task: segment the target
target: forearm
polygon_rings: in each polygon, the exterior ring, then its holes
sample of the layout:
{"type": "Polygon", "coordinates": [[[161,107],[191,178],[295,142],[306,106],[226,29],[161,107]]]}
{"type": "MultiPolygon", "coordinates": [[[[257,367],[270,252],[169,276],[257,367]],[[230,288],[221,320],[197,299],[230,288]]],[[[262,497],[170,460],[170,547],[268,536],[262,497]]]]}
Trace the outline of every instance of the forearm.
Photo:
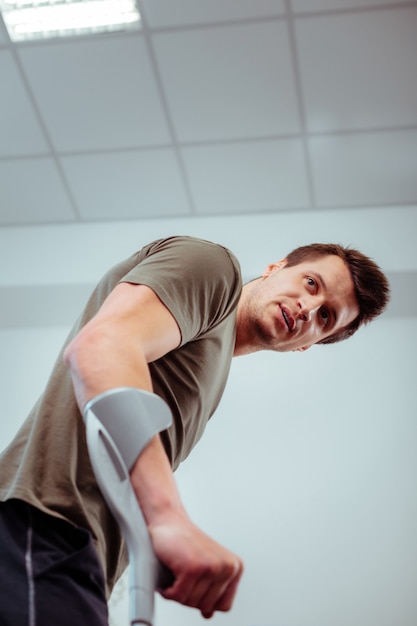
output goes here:
{"type": "Polygon", "coordinates": [[[149,527],[167,523],[170,518],[186,515],[176,484],[170,464],[159,435],[155,435],[139,456],[130,473],[131,481],[145,518],[149,527]]]}
{"type": "Polygon", "coordinates": [[[183,507],[168,460],[159,437],[155,436],[139,457],[131,472],[131,481],[146,520],[156,555],[174,574],[174,584],[161,592],[165,597],[199,609],[204,617],[211,617],[216,610],[226,611],[231,608],[238,584],[243,571],[243,563],[238,557],[209,537],[194,524],[183,507]]]}

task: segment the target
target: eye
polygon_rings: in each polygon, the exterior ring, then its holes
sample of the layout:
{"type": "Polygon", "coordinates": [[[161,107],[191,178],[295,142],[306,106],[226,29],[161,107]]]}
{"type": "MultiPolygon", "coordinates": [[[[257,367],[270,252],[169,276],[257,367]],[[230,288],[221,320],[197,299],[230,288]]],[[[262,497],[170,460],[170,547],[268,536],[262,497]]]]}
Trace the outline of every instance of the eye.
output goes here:
{"type": "Polygon", "coordinates": [[[328,325],[330,320],[330,316],[328,311],[325,307],[320,310],[320,314],[324,322],[324,326],[326,326],[328,325]]]}
{"type": "Polygon", "coordinates": [[[312,278],[307,276],[306,281],[309,287],[315,288],[316,286],[316,281],[312,278]]]}

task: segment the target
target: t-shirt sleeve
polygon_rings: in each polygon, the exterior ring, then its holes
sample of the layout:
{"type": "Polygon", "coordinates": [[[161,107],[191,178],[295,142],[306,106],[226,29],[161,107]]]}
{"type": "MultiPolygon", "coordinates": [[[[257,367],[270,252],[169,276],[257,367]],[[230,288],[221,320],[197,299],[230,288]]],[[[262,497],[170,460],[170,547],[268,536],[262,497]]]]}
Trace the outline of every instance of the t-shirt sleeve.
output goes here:
{"type": "Polygon", "coordinates": [[[170,311],[176,320],[181,332],[181,345],[198,338],[202,334],[219,323],[236,308],[241,289],[241,277],[239,264],[235,256],[226,248],[218,244],[190,237],[172,237],[159,240],[142,249],[138,254],[137,263],[120,281],[148,285],[170,311]]]}

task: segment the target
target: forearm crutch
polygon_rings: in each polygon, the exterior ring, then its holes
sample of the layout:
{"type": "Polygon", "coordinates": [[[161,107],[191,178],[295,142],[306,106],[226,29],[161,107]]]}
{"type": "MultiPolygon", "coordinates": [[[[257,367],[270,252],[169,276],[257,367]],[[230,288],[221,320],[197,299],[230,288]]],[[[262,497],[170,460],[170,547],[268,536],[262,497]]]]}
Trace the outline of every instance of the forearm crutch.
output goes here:
{"type": "Polygon", "coordinates": [[[171,413],[167,405],[159,396],[139,389],[131,388],[117,388],[99,395],[86,405],[84,413],[88,449],[93,470],[99,487],[105,500],[118,523],[127,546],[129,558],[129,582],[130,622],[131,626],[141,624],[148,626],[153,626],[155,589],[169,586],[172,581],[172,574],[158,560],[155,556],[145,520],[130,481],[129,471],[144,448],[153,436],[170,425],[172,420],[171,413]]]}

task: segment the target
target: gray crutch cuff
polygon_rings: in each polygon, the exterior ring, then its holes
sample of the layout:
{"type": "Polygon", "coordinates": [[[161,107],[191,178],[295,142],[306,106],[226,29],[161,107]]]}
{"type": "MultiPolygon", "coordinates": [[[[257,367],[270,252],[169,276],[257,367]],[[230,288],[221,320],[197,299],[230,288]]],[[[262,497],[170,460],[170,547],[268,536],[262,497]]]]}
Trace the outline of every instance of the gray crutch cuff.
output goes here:
{"type": "Polygon", "coordinates": [[[172,421],[171,411],[165,401],[158,395],[138,388],[122,387],[112,389],[96,396],[87,403],[83,411],[83,418],[86,423],[89,412],[93,413],[110,434],[129,472],[143,450],[154,436],[171,425],[172,421]]]}

